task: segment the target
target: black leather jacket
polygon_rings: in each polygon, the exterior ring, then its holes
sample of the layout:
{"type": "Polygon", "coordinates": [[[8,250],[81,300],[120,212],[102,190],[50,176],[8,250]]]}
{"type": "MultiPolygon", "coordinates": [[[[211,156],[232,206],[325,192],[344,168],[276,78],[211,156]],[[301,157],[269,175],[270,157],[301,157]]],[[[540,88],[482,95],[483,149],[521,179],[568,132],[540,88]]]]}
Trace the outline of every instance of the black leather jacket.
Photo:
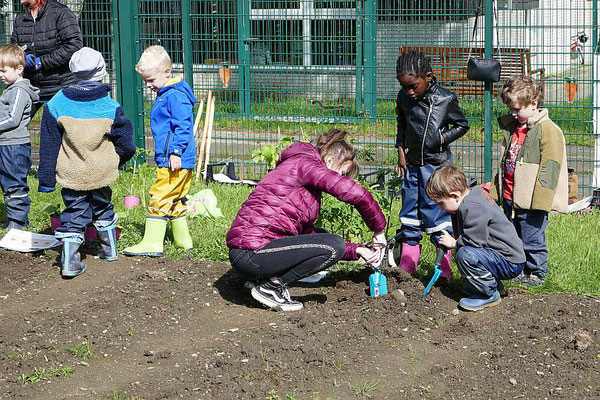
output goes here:
{"type": "Polygon", "coordinates": [[[423,165],[427,164],[442,165],[451,158],[450,144],[464,135],[469,129],[468,122],[459,105],[456,95],[450,91],[439,86],[434,79],[430,84],[421,100],[416,101],[407,96],[403,90],[398,91],[396,109],[398,126],[397,131],[396,147],[403,147],[408,165],[423,165]],[[441,144],[441,136],[444,136],[444,144],[441,144]]]}

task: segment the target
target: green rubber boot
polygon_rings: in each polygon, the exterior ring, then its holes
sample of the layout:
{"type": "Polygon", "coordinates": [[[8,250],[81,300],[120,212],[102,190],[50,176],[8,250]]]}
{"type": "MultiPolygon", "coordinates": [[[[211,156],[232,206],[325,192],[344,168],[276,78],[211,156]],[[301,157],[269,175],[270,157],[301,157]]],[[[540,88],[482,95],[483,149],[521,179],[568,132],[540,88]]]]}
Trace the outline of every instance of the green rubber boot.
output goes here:
{"type": "Polygon", "coordinates": [[[181,248],[188,250],[193,250],[193,242],[189,232],[186,216],[182,216],[177,218],[171,219],[171,225],[173,236],[175,246],[181,248]]]}
{"type": "Polygon", "coordinates": [[[167,223],[166,219],[147,217],[146,220],[144,237],[139,244],[124,249],[123,254],[127,256],[138,256],[159,257],[163,257],[163,244],[166,231],[167,223]]]}

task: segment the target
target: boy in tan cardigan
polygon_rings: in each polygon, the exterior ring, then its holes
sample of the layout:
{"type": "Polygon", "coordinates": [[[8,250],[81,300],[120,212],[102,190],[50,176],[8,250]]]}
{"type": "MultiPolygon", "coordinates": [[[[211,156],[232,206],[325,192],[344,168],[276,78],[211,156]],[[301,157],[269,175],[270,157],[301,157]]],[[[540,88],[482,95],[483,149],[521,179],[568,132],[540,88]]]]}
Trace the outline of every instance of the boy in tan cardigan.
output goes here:
{"type": "Polygon", "coordinates": [[[548,213],[553,210],[565,213],[568,202],[568,179],[565,140],[561,129],[549,119],[547,109],[539,108],[543,100],[540,86],[535,83],[531,77],[520,75],[512,78],[503,86],[502,99],[512,113],[499,118],[499,124],[504,133],[500,170],[491,193],[501,202],[505,213],[515,226],[518,235],[522,239],[527,260],[522,274],[514,281],[534,286],[544,285],[548,270],[548,254],[545,231],[548,223],[548,213]]]}
{"type": "Polygon", "coordinates": [[[110,185],[118,178],[118,168],[130,159],[135,153],[132,124],[125,116],[121,105],[110,97],[111,87],[101,82],[106,73],[104,60],[100,52],[85,47],[73,54],[69,65],[77,83],[61,90],[50,100],[44,109],[41,127],[40,162],[38,174],[39,181],[38,192],[54,192],[57,183],[62,186],[61,194],[66,207],[61,214],[62,226],[56,229],[55,237],[62,241],[61,274],[63,278],[72,278],[85,272],[86,264],[82,261],[79,248],[83,242],[85,229],[92,222],[96,228],[101,247],[100,258],[110,261],[117,260],[116,235],[116,224],[118,217],[114,210],[110,185]]]}

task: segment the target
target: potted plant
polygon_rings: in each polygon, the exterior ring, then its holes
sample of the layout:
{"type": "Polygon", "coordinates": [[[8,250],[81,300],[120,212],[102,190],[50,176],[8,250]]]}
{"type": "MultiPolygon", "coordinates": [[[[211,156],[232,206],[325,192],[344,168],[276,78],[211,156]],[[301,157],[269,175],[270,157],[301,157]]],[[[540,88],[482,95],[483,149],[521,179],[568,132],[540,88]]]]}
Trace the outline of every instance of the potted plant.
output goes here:
{"type": "Polygon", "coordinates": [[[140,197],[134,194],[133,189],[134,191],[136,172],[137,174],[139,164],[141,160],[145,155],[145,149],[138,148],[132,160],[132,170],[131,185],[130,190],[128,194],[124,196],[124,204],[127,209],[131,209],[140,205],[140,197]]]}

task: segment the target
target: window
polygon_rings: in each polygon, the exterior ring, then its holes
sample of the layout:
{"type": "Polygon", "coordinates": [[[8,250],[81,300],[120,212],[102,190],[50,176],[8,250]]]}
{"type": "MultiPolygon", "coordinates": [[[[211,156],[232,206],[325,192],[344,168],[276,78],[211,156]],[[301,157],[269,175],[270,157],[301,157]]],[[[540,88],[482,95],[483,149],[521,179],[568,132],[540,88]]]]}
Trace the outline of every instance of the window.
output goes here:
{"type": "Polygon", "coordinates": [[[253,41],[251,58],[253,62],[305,66],[319,65],[323,66],[350,65],[356,65],[356,12],[357,0],[303,0],[299,2],[264,2],[253,1],[250,17],[253,22],[251,34],[253,41]],[[293,3],[291,8],[282,8],[279,3],[293,3]],[[264,8],[266,3],[278,3],[276,7],[264,8]],[[261,2],[261,8],[253,7],[261,2]]]}

